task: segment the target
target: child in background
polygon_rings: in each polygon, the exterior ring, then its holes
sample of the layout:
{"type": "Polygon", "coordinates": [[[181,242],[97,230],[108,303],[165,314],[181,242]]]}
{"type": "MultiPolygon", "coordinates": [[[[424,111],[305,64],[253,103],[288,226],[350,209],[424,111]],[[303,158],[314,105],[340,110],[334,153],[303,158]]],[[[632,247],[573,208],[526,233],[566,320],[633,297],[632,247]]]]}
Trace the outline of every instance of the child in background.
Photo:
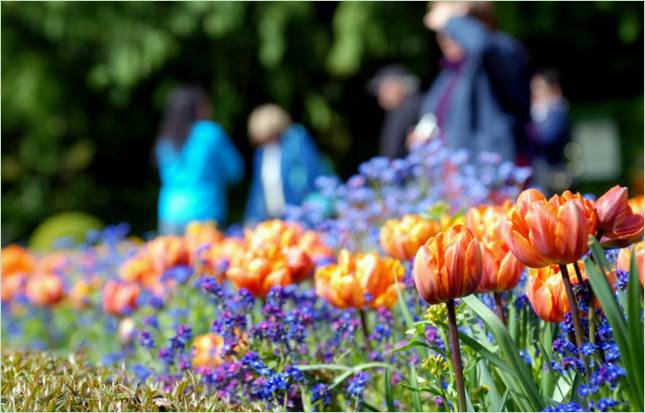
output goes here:
{"type": "Polygon", "coordinates": [[[227,187],[238,182],[243,177],[244,165],[241,156],[222,127],[210,119],[211,107],[203,89],[183,86],[173,90],[169,97],[160,133],[155,146],[155,151],[161,182],[158,206],[159,232],[163,234],[183,234],[186,225],[192,221],[215,221],[221,225],[227,220],[227,187]]]}
{"type": "Polygon", "coordinates": [[[250,115],[248,123],[249,136],[252,143],[258,146],[254,157],[252,181],[246,211],[246,221],[250,224],[270,218],[279,218],[284,214],[286,205],[299,205],[315,189],[314,184],[317,177],[328,174],[330,169],[321,156],[312,138],[303,126],[293,123],[289,115],[277,104],[266,104],[256,108],[250,115]]]}

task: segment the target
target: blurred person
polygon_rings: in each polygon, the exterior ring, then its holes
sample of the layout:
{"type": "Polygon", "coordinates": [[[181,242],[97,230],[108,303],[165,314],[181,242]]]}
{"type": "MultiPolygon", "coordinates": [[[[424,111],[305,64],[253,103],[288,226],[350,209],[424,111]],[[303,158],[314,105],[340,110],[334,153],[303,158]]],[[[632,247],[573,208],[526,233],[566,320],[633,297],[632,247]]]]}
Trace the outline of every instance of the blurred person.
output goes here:
{"type": "Polygon", "coordinates": [[[571,178],[565,165],[564,148],[570,140],[570,122],[568,104],[563,96],[559,73],[552,69],[546,69],[536,73],[531,80],[532,104],[531,109],[532,123],[531,138],[534,155],[533,167],[534,171],[534,183],[546,191],[553,193],[562,191],[571,185],[571,178]]]}
{"type": "Polygon", "coordinates": [[[530,120],[530,97],[526,55],[521,44],[506,34],[493,31],[492,5],[487,2],[454,2],[440,1],[430,3],[428,11],[424,18],[424,24],[436,33],[438,44],[442,53],[441,71],[424,98],[420,113],[421,121],[407,139],[410,144],[430,138],[433,134],[444,140],[449,147],[457,149],[464,148],[476,159],[480,152],[497,152],[505,160],[527,165],[526,153],[528,124],[530,120]]]}
{"type": "Polygon", "coordinates": [[[158,206],[159,232],[163,234],[182,234],[185,226],[192,221],[215,221],[221,225],[227,220],[227,187],[240,181],[244,171],[244,163],[238,151],[222,127],[210,119],[211,105],[203,90],[197,87],[182,86],[175,89],[169,95],[161,128],[155,147],[155,154],[161,182],[158,206]]]}
{"type": "Polygon", "coordinates": [[[410,73],[402,65],[389,65],[379,70],[374,77],[368,84],[368,90],[377,97],[378,104],[386,112],[380,136],[379,147],[379,155],[392,159],[403,157],[407,154],[406,138],[412,127],[417,123],[419,110],[421,104],[422,96],[419,92],[419,79],[410,73]]]}
{"type": "Polygon", "coordinates": [[[245,215],[247,223],[252,224],[266,219],[282,217],[287,205],[300,205],[307,196],[315,190],[314,184],[317,177],[329,174],[330,169],[319,152],[312,137],[302,125],[293,123],[289,115],[277,104],[264,104],[253,110],[248,121],[248,131],[251,142],[258,147],[254,155],[252,181],[245,215]]]}

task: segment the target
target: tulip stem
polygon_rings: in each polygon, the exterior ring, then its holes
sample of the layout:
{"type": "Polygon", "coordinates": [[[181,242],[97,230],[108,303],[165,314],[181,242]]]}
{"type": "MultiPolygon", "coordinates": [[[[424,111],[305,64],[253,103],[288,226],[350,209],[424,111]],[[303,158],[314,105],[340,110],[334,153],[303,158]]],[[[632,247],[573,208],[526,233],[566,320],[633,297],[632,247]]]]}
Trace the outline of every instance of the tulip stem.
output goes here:
{"type": "Polygon", "coordinates": [[[502,297],[500,293],[496,292],[493,293],[493,294],[496,306],[496,312],[500,320],[504,325],[505,326],[507,326],[507,322],[503,305],[502,301],[502,297]]]}
{"type": "Polygon", "coordinates": [[[448,315],[449,327],[449,339],[450,349],[454,373],[455,375],[455,386],[457,393],[459,411],[464,412],[466,411],[466,403],[464,382],[463,373],[463,369],[459,343],[454,300],[450,299],[446,303],[448,315]]]}
{"type": "Polygon", "coordinates": [[[575,337],[577,348],[580,349],[584,343],[582,328],[580,323],[580,319],[579,312],[576,299],[571,283],[568,271],[566,264],[559,264],[560,269],[563,282],[567,296],[568,301],[570,309],[572,316],[572,320],[574,327],[575,337]]]}
{"type": "Polygon", "coordinates": [[[369,354],[371,351],[371,346],[369,336],[369,330],[368,328],[366,315],[364,310],[360,308],[359,312],[361,323],[363,333],[364,337],[366,350],[369,354]]]}

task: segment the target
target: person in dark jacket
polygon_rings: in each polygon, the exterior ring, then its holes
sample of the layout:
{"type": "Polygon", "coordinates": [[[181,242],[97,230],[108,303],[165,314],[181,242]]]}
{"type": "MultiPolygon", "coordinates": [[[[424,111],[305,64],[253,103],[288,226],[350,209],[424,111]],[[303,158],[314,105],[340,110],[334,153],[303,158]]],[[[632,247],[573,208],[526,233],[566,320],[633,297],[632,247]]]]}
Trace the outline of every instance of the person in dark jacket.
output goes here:
{"type": "Polygon", "coordinates": [[[273,104],[267,104],[256,107],[249,117],[248,126],[250,140],[258,147],[254,155],[252,181],[245,216],[246,224],[253,224],[269,218],[282,218],[286,205],[300,205],[315,189],[315,181],[319,176],[332,174],[331,168],[319,151],[312,137],[303,126],[292,122],[290,117],[280,106],[273,104]]]}
{"type": "MultiPolygon", "coordinates": [[[[527,61],[520,43],[502,33],[494,32],[470,11],[484,6],[475,2],[433,2],[424,19],[426,26],[437,33],[437,40],[443,55],[440,73],[425,96],[420,113],[422,120],[430,113],[439,131],[438,136],[451,148],[468,150],[476,163],[478,153],[486,152],[497,152],[504,160],[517,162],[518,152],[523,152],[529,120],[529,79],[526,73],[527,61]]],[[[409,137],[412,143],[427,138],[414,133],[409,137]]]]}
{"type": "Polygon", "coordinates": [[[410,73],[402,65],[389,65],[379,70],[368,85],[369,91],[376,96],[380,107],[386,112],[379,140],[379,155],[392,159],[404,157],[407,153],[406,138],[410,130],[417,124],[422,97],[419,91],[419,79],[410,73]]]}
{"type": "Polygon", "coordinates": [[[564,149],[570,138],[570,123],[568,105],[563,96],[558,72],[552,69],[546,69],[536,73],[531,81],[532,99],[531,115],[533,120],[531,137],[533,149],[535,154],[533,163],[535,183],[547,192],[555,193],[567,188],[571,183],[571,179],[565,164],[564,149]]]}

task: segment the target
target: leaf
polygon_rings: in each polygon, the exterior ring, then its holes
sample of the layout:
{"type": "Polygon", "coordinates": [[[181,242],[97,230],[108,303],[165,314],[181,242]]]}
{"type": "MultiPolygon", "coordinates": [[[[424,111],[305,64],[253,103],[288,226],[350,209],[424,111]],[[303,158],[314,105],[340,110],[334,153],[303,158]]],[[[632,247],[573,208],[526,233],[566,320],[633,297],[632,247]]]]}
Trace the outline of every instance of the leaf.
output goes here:
{"type": "MultiPolygon", "coordinates": [[[[614,337],[618,346],[626,373],[625,378],[630,395],[630,401],[633,407],[638,407],[637,411],[643,411],[643,387],[638,385],[640,375],[642,384],[642,375],[643,365],[638,365],[636,359],[639,357],[633,352],[628,335],[628,327],[612,289],[605,275],[591,259],[585,258],[585,265],[589,282],[596,297],[597,297],[614,334],[614,337]]],[[[599,262],[604,259],[604,255],[597,251],[600,247],[595,238],[592,242],[592,252],[595,259],[599,262]],[[603,255],[602,259],[599,255],[603,255]]],[[[642,347],[639,352],[642,354],[642,347]]]]}
{"type": "Polygon", "coordinates": [[[410,370],[410,385],[412,388],[412,398],[413,408],[415,412],[422,412],[421,400],[420,400],[418,383],[417,378],[416,370],[414,365],[411,365],[410,370]]]}
{"type": "Polygon", "coordinates": [[[386,369],[384,376],[384,390],[386,403],[388,411],[392,412],[396,411],[394,403],[393,391],[391,381],[391,369],[386,369]]]}
{"type": "Polygon", "coordinates": [[[499,403],[492,411],[501,412],[503,412],[506,404],[506,402],[509,396],[509,389],[506,389],[499,403]]]}
{"type": "Polygon", "coordinates": [[[643,325],[641,321],[642,306],[641,287],[639,281],[639,276],[638,267],[636,261],[636,254],[632,248],[629,280],[627,288],[627,323],[629,338],[629,342],[634,361],[636,386],[640,391],[640,396],[639,400],[643,400],[643,367],[644,363],[643,356],[644,351],[643,344],[643,325]]]}
{"type": "Polygon", "coordinates": [[[493,312],[475,296],[462,297],[462,302],[469,306],[484,322],[490,329],[499,348],[502,358],[507,359],[507,363],[512,373],[513,379],[518,383],[521,394],[526,400],[534,411],[541,411],[544,407],[544,400],[532,378],[531,373],[521,357],[518,349],[508,331],[493,312]]]}

